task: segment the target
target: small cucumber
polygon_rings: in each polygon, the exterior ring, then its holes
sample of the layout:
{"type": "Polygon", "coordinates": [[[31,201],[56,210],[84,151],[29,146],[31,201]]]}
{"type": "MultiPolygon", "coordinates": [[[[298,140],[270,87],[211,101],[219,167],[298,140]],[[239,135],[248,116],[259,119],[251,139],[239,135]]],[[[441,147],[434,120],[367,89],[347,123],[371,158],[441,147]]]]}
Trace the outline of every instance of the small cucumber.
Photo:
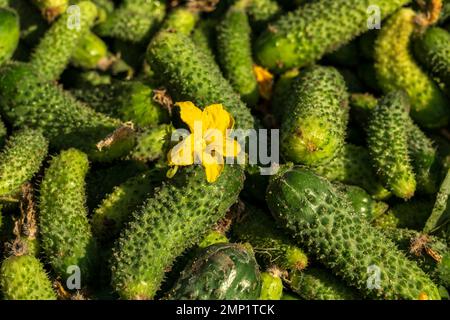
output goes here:
{"type": "Polygon", "coordinates": [[[71,64],[76,67],[86,69],[106,69],[110,63],[111,59],[106,43],[92,32],[88,32],[79,42],[73,53],[71,57],[71,64]]]}
{"type": "Polygon", "coordinates": [[[0,7],[0,65],[11,58],[19,43],[20,31],[19,15],[13,10],[8,8],[4,8],[0,7]]]}
{"type": "Polygon", "coordinates": [[[169,30],[175,30],[178,32],[188,35],[190,35],[196,24],[199,19],[199,14],[191,9],[183,7],[177,7],[170,12],[166,17],[160,29],[169,30]]]}
{"type": "Polygon", "coordinates": [[[283,293],[283,285],[281,277],[280,271],[276,269],[270,269],[267,271],[261,273],[261,292],[259,300],[281,300],[283,293]]]}

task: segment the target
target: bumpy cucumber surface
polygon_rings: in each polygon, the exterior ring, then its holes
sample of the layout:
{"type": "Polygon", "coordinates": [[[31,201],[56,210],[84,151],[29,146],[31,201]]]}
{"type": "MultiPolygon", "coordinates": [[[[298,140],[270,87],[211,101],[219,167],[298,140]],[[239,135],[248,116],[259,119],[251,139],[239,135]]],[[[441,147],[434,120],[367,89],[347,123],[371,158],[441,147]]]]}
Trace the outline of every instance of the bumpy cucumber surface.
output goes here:
{"type": "Polygon", "coordinates": [[[52,284],[40,261],[36,257],[29,255],[23,255],[21,256],[11,256],[3,260],[0,270],[0,286],[3,294],[3,298],[7,300],[56,300],[56,295],[52,288],[52,284]]]}
{"type": "Polygon", "coordinates": [[[96,28],[96,32],[103,37],[111,37],[130,42],[138,43],[147,39],[164,18],[166,7],[165,1],[155,0],[126,0],[116,9],[112,13],[108,15],[107,19],[96,28]]]}
{"type": "Polygon", "coordinates": [[[259,97],[258,84],[253,69],[253,63],[251,45],[251,30],[245,8],[235,5],[230,8],[218,26],[217,31],[217,47],[220,64],[225,76],[230,82],[233,87],[241,96],[243,101],[250,106],[256,106],[259,97]]]}
{"type": "Polygon", "coordinates": [[[306,300],[355,300],[360,299],[358,292],[354,289],[347,286],[343,281],[336,277],[328,271],[324,269],[315,267],[311,267],[303,271],[298,271],[291,274],[289,276],[288,282],[290,289],[306,300]]]}
{"type": "Polygon", "coordinates": [[[197,48],[197,50],[202,51],[204,55],[208,57],[211,61],[215,62],[215,54],[214,54],[216,46],[216,21],[212,19],[201,19],[197,24],[195,28],[192,33],[191,38],[193,42],[197,48]]]}
{"type": "Polygon", "coordinates": [[[346,144],[335,158],[329,163],[325,165],[312,168],[313,171],[322,176],[332,181],[338,181],[346,184],[359,186],[363,188],[376,199],[381,200],[388,198],[391,194],[379,181],[371,164],[371,158],[367,149],[363,147],[350,144],[346,144]]]}
{"type": "Polygon", "coordinates": [[[321,262],[335,274],[343,279],[350,285],[354,286],[368,297],[390,299],[417,299],[425,294],[430,299],[440,299],[438,289],[430,279],[415,263],[408,260],[402,252],[378,230],[371,226],[364,218],[357,215],[350,205],[334,187],[326,180],[305,169],[295,167],[285,166],[272,180],[267,193],[267,202],[278,223],[285,228],[321,262]],[[368,286],[373,276],[372,268],[379,271],[380,281],[372,286],[368,286]]]}
{"type": "Polygon", "coordinates": [[[6,8],[2,8],[0,5],[0,65],[11,58],[13,54],[16,49],[19,42],[20,33],[20,29],[19,16],[14,10],[6,8]]]}
{"type": "Polygon", "coordinates": [[[87,35],[88,31],[93,24],[97,16],[97,8],[91,1],[83,1],[77,4],[80,10],[79,21],[79,26],[75,27],[72,15],[75,14],[67,11],[55,22],[45,34],[34,51],[30,60],[30,64],[40,75],[42,79],[50,81],[58,79],[61,74],[68,64],[80,40],[87,35]]]}
{"type": "Polygon", "coordinates": [[[121,121],[96,112],[78,101],[66,92],[53,83],[42,81],[30,68],[27,64],[15,63],[3,67],[0,71],[0,105],[5,119],[14,127],[21,127],[28,126],[34,128],[41,129],[44,135],[49,141],[52,148],[60,149],[75,147],[88,153],[91,159],[101,161],[109,161],[124,155],[134,146],[134,135],[126,135],[116,140],[112,145],[101,150],[96,147],[97,143],[111,134],[122,125],[121,121]]]}
{"type": "Polygon", "coordinates": [[[257,260],[265,267],[268,268],[275,266],[280,269],[289,271],[302,270],[306,268],[308,264],[308,258],[304,251],[295,244],[290,237],[286,235],[283,231],[275,227],[273,219],[266,213],[260,209],[246,203],[246,209],[242,217],[233,227],[233,233],[240,241],[244,241],[250,243],[254,249],[257,260]]]}
{"type": "Polygon", "coordinates": [[[381,18],[387,17],[396,10],[411,1],[405,0],[337,0],[318,0],[307,4],[281,17],[274,23],[270,25],[267,29],[257,40],[255,50],[257,58],[262,65],[273,70],[284,70],[294,67],[301,67],[312,63],[318,60],[325,54],[333,51],[367,30],[370,16],[368,9],[371,5],[380,8],[381,18]]]}
{"type": "Polygon", "coordinates": [[[96,245],[92,234],[87,215],[85,188],[85,176],[88,170],[89,163],[86,154],[74,149],[70,149],[62,152],[51,160],[49,167],[46,171],[41,185],[39,206],[40,212],[40,234],[42,242],[42,247],[48,262],[57,274],[64,279],[71,275],[69,267],[76,266],[80,268],[82,285],[89,281],[93,275],[96,256],[96,245]]]}
{"type": "Polygon", "coordinates": [[[397,196],[401,198],[408,199],[414,195],[416,188],[416,181],[408,151],[408,136],[407,132],[409,120],[408,112],[409,108],[409,101],[407,96],[404,92],[398,91],[393,91],[384,97],[370,115],[367,131],[369,148],[372,158],[373,164],[380,178],[391,191],[397,196]]]}
{"type": "Polygon", "coordinates": [[[383,91],[386,93],[396,90],[405,90],[408,94],[411,100],[411,115],[415,121],[422,126],[431,128],[443,126],[447,123],[449,118],[448,101],[438,86],[418,65],[410,51],[411,40],[417,27],[414,21],[416,15],[414,11],[406,8],[400,10],[391,17],[383,26],[376,41],[375,50],[375,66],[378,83],[383,91]]]}
{"type": "Polygon", "coordinates": [[[320,165],[331,161],[343,147],[344,143],[349,111],[348,104],[348,96],[344,80],[337,70],[331,67],[323,67],[317,66],[303,72],[292,84],[291,91],[292,96],[289,100],[282,120],[280,137],[281,149],[282,154],[286,160],[309,165],[320,165]]]}
{"type": "Polygon", "coordinates": [[[13,134],[8,140],[4,150],[0,153],[0,196],[13,196],[20,191],[22,184],[31,179],[39,169],[43,160],[47,153],[48,147],[48,143],[41,131],[29,129],[24,129],[13,134]]]}
{"type": "Polygon", "coordinates": [[[224,171],[215,183],[207,183],[202,167],[187,168],[176,174],[174,178],[160,188],[133,217],[129,225],[124,230],[119,238],[112,261],[112,280],[113,286],[122,298],[133,299],[149,299],[153,298],[163,279],[165,272],[182,252],[202,239],[202,235],[210,229],[219,219],[223,217],[230,206],[235,202],[243,184],[244,175],[241,170],[237,170],[232,166],[225,166],[224,171]]]}
{"type": "Polygon", "coordinates": [[[243,245],[235,244],[218,244],[206,248],[190,263],[180,275],[180,277],[172,290],[168,293],[168,299],[175,300],[255,300],[259,298],[261,289],[261,275],[257,264],[251,249],[243,245]]]}

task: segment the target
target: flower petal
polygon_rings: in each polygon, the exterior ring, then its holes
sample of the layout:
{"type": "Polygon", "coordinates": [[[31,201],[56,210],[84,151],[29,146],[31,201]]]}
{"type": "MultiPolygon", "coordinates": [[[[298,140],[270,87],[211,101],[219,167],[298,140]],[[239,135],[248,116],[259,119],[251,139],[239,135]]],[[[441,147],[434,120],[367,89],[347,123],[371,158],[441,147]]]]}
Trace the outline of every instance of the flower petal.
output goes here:
{"type": "Polygon", "coordinates": [[[218,178],[222,172],[224,168],[224,165],[222,164],[217,163],[216,158],[204,152],[203,156],[203,160],[202,164],[205,169],[206,177],[208,182],[211,183],[215,182],[218,178]]]}
{"type": "Polygon", "coordinates": [[[192,134],[194,131],[194,126],[195,122],[200,121],[202,121],[202,110],[196,107],[192,102],[188,101],[184,102],[178,102],[174,105],[180,107],[180,116],[183,122],[187,124],[192,134]]]}
{"type": "Polygon", "coordinates": [[[223,155],[226,157],[237,157],[241,151],[241,147],[238,141],[235,140],[227,137],[223,146],[223,155]]]}
{"type": "Polygon", "coordinates": [[[192,134],[176,145],[169,151],[167,157],[169,166],[186,166],[194,164],[194,138],[192,134]]]}
{"type": "Polygon", "coordinates": [[[204,132],[209,129],[215,129],[220,131],[225,136],[227,129],[231,129],[234,125],[234,120],[232,116],[224,109],[222,104],[215,104],[208,106],[204,109],[202,117],[203,125],[204,132]]]}

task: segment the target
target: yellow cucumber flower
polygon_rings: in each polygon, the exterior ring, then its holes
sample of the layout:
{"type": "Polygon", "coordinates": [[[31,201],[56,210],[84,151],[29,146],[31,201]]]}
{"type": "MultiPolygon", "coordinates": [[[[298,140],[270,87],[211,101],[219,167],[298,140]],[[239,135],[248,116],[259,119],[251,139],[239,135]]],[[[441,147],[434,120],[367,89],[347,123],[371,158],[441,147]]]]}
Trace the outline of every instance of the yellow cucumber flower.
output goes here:
{"type": "Polygon", "coordinates": [[[224,167],[224,157],[235,157],[240,153],[241,149],[239,143],[228,136],[234,125],[234,120],[230,114],[225,110],[221,104],[214,104],[206,107],[203,111],[195,106],[193,103],[189,102],[179,102],[174,104],[180,108],[180,112],[181,120],[189,126],[190,134],[170,150],[167,157],[169,166],[175,167],[169,171],[169,175],[175,173],[178,166],[187,166],[201,163],[205,169],[207,181],[211,183],[216,181],[220,175],[224,167]]]}
{"type": "Polygon", "coordinates": [[[273,82],[274,84],[273,76],[268,70],[260,66],[255,64],[254,66],[253,64],[253,69],[258,85],[260,95],[266,100],[270,100],[272,94],[273,82]]]}

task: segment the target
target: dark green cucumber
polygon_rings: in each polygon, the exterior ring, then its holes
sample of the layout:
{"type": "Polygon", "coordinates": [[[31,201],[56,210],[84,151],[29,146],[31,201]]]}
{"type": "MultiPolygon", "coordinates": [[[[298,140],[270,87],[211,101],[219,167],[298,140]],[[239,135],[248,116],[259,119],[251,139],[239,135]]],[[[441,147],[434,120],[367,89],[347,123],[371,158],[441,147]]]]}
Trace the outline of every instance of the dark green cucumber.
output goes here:
{"type": "Polygon", "coordinates": [[[190,35],[196,24],[199,19],[199,14],[191,9],[183,7],[177,7],[170,12],[166,17],[160,29],[169,30],[175,30],[178,32],[188,35],[190,35]]]}
{"type": "Polygon", "coordinates": [[[11,58],[19,43],[20,30],[19,16],[15,10],[0,7],[0,65],[11,58]]]}
{"type": "Polygon", "coordinates": [[[3,260],[0,270],[0,283],[1,291],[5,300],[56,300],[56,295],[52,287],[52,283],[38,258],[28,255],[15,256],[14,255],[3,260]]]}
{"type": "Polygon", "coordinates": [[[383,228],[387,227],[396,228],[404,228],[418,230],[422,230],[426,221],[431,214],[434,203],[427,199],[417,199],[416,198],[404,203],[399,203],[392,206],[385,215],[379,217],[375,222],[376,225],[383,228]]]}
{"type": "Polygon", "coordinates": [[[338,181],[346,184],[359,186],[364,189],[376,199],[381,200],[388,198],[391,194],[379,181],[371,165],[371,158],[367,149],[363,147],[350,144],[346,144],[335,158],[328,164],[321,166],[312,168],[313,171],[322,176],[332,181],[338,181]]]}
{"type": "Polygon", "coordinates": [[[20,192],[20,187],[37,173],[48,150],[48,143],[41,131],[29,129],[25,129],[14,133],[9,137],[5,147],[0,156],[0,196],[13,196],[20,192]]]}
{"type": "Polygon", "coordinates": [[[306,268],[308,264],[308,258],[304,251],[295,244],[282,230],[275,228],[273,219],[265,212],[253,206],[246,204],[246,208],[241,218],[237,221],[233,227],[233,234],[238,240],[250,243],[254,249],[257,260],[265,267],[268,268],[275,266],[280,269],[289,271],[302,270],[306,268]]]}
{"type": "Polygon", "coordinates": [[[268,204],[279,225],[285,228],[313,255],[326,267],[349,284],[360,290],[363,295],[374,298],[395,299],[417,299],[425,295],[430,299],[440,299],[438,289],[426,274],[413,262],[409,261],[401,251],[377,229],[373,227],[362,217],[358,216],[340,192],[333,187],[331,183],[308,170],[296,167],[287,166],[279,171],[273,178],[268,188],[267,197],[268,204]],[[379,270],[380,282],[372,281],[378,275],[371,271],[379,270]]]}
{"type": "Polygon", "coordinates": [[[331,67],[324,67],[316,66],[302,72],[299,78],[295,79],[292,85],[290,94],[292,97],[288,99],[285,113],[281,123],[280,135],[281,151],[284,158],[289,161],[315,166],[328,163],[335,157],[342,148],[344,144],[349,111],[348,104],[348,96],[344,80],[337,70],[331,67]]]}
{"type": "Polygon", "coordinates": [[[444,126],[448,121],[449,116],[448,101],[439,87],[418,65],[410,51],[411,40],[417,28],[415,21],[416,14],[412,9],[405,8],[400,10],[385,23],[378,36],[375,47],[375,66],[378,82],[382,90],[386,93],[396,90],[405,90],[408,94],[411,100],[411,115],[416,122],[422,126],[431,128],[444,126]]]}
{"type": "Polygon", "coordinates": [[[138,43],[148,39],[153,31],[155,30],[162,21],[165,15],[166,6],[165,1],[155,0],[124,0],[121,5],[110,14],[104,22],[97,26],[96,31],[101,37],[111,37],[130,42],[138,43]]]}
{"type": "Polygon", "coordinates": [[[261,272],[261,292],[259,300],[281,300],[283,293],[283,285],[281,277],[281,272],[276,269],[270,269],[265,272],[261,272]]]}
{"type": "Polygon", "coordinates": [[[259,96],[258,85],[253,69],[253,64],[251,44],[251,30],[245,8],[242,2],[238,2],[229,9],[217,27],[217,45],[219,62],[226,79],[228,79],[235,90],[249,106],[255,107],[258,101],[259,96]]]}
{"type": "Polygon", "coordinates": [[[61,74],[67,66],[80,41],[87,35],[97,16],[97,8],[91,1],[83,1],[77,4],[80,11],[78,28],[75,26],[75,22],[72,15],[75,14],[67,11],[55,22],[45,34],[35,49],[30,59],[30,64],[40,75],[41,79],[51,81],[58,79],[61,74]]]}
{"type": "Polygon", "coordinates": [[[369,149],[372,159],[373,164],[379,177],[393,194],[401,198],[408,199],[412,197],[416,190],[416,181],[410,157],[408,153],[408,124],[410,120],[408,115],[409,105],[409,100],[407,95],[401,91],[393,91],[384,97],[376,108],[371,113],[369,120],[367,131],[369,149]]]}
{"type": "Polygon", "coordinates": [[[303,271],[299,271],[291,273],[287,281],[290,289],[302,298],[306,300],[357,300],[361,298],[356,290],[348,286],[341,280],[336,277],[328,271],[322,268],[311,267],[303,271]]]}
{"type": "Polygon", "coordinates": [[[258,61],[267,68],[275,70],[284,70],[294,67],[300,67],[311,64],[320,59],[325,54],[333,51],[367,30],[370,16],[367,9],[371,6],[377,6],[381,13],[381,18],[385,18],[410,1],[404,0],[317,0],[302,6],[295,11],[288,13],[269,26],[265,32],[256,41],[255,50],[258,61]]]}
{"type": "Polygon", "coordinates": [[[431,27],[414,42],[414,50],[415,56],[423,66],[427,68],[430,72],[448,86],[450,86],[450,33],[443,28],[435,27],[431,27]]]}
{"type": "Polygon", "coordinates": [[[78,101],[55,84],[41,80],[27,64],[15,63],[3,67],[0,71],[0,107],[5,120],[15,128],[27,126],[34,128],[41,129],[44,135],[49,140],[51,148],[60,149],[75,147],[86,152],[92,160],[107,161],[123,156],[134,147],[134,135],[123,124],[120,120],[108,117],[95,111],[78,101]],[[125,134],[113,139],[110,146],[100,150],[97,144],[117,130],[125,134]]]}
{"type": "Polygon", "coordinates": [[[51,160],[49,167],[46,171],[40,189],[39,207],[40,211],[40,234],[42,242],[42,247],[47,260],[57,275],[64,279],[70,276],[70,266],[76,266],[80,269],[82,285],[91,280],[94,276],[96,256],[96,244],[92,234],[87,215],[85,188],[85,176],[88,170],[89,163],[86,154],[74,149],[70,149],[62,152],[51,160]]]}
{"type": "Polygon", "coordinates": [[[196,258],[185,268],[181,274],[173,289],[168,294],[167,299],[174,300],[255,300],[259,298],[261,289],[261,275],[252,251],[248,246],[237,244],[219,244],[208,247],[200,252],[196,258]]]}

